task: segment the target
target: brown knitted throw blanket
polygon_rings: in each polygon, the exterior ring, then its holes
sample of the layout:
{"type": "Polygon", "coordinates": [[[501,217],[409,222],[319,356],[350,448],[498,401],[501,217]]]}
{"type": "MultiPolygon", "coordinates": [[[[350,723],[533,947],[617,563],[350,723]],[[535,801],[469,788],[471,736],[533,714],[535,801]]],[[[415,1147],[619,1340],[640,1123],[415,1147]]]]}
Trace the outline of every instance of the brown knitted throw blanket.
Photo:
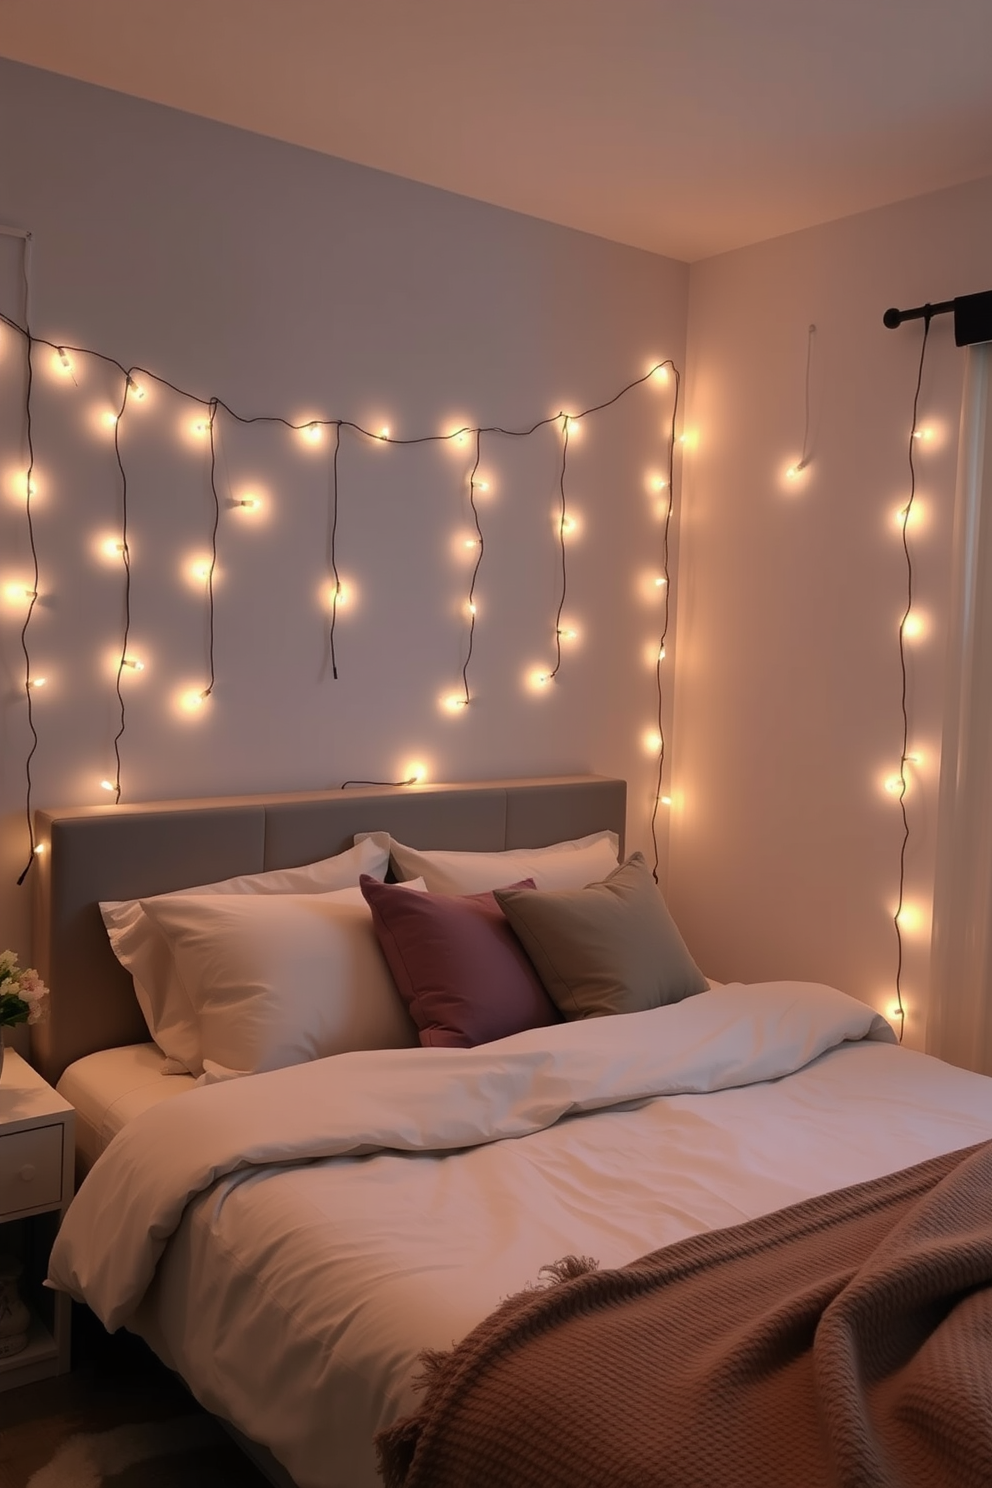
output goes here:
{"type": "Polygon", "coordinates": [[[386,1488],[938,1488],[990,1488],[992,1466],[992,1142],[851,1188],[837,1191],[741,1225],[680,1241],[621,1269],[602,1272],[574,1257],[551,1269],[556,1283],[512,1297],[448,1354],[426,1355],[425,1396],[421,1412],[380,1434],[376,1442],[386,1488]]]}

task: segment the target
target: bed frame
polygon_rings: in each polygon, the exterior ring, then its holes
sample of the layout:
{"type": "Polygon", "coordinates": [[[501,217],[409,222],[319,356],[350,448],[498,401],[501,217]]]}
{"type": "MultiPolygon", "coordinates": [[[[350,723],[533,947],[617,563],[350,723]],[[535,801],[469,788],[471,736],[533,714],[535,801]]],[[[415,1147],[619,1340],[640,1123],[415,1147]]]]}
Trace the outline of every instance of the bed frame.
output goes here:
{"type": "Polygon", "coordinates": [[[459,784],[355,789],[45,811],[36,812],[36,839],[41,849],[35,867],[36,899],[33,961],[51,991],[49,1018],[32,1029],[32,1060],[53,1086],[70,1062],[96,1051],[149,1039],[129,975],[113,956],[98,908],[98,901],[148,896],[245,874],[297,866],[336,854],[351,845],[355,832],[380,830],[421,849],[493,851],[548,844],[605,829],[615,830],[624,844],[626,782],[592,775],[459,784]]]}

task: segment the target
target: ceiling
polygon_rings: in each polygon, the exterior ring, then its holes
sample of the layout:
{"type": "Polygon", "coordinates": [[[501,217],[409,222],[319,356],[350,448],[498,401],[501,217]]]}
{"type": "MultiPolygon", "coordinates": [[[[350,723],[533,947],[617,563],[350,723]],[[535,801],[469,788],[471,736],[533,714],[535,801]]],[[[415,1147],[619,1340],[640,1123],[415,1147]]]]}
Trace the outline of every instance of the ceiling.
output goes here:
{"type": "Polygon", "coordinates": [[[1,55],[673,257],[691,260],[930,190],[992,174],[992,0],[164,0],[0,0],[1,55]]]}

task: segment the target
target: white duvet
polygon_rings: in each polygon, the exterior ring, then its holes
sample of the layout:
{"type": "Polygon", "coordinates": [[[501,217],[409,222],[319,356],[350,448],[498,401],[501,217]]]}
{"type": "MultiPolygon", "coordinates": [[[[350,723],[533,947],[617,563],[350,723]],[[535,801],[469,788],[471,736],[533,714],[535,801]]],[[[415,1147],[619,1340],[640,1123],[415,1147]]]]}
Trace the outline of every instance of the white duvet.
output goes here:
{"type": "Polygon", "coordinates": [[[657,1011],[535,1030],[472,1050],[402,1050],[347,1055],[192,1091],[136,1117],[112,1142],[74,1199],[52,1254],[51,1280],[90,1304],[110,1329],[126,1324],[150,1335],[204,1403],[272,1450],[302,1488],[372,1488],[378,1481],[371,1442],[375,1432],[417,1404],[411,1385],[420,1348],[450,1346],[507,1295],[534,1281],[541,1266],[573,1251],[613,1267],[692,1233],[729,1224],[992,1137],[992,1081],[898,1047],[887,1024],[867,1007],[831,989],[798,982],[724,987],[657,1011]]]}

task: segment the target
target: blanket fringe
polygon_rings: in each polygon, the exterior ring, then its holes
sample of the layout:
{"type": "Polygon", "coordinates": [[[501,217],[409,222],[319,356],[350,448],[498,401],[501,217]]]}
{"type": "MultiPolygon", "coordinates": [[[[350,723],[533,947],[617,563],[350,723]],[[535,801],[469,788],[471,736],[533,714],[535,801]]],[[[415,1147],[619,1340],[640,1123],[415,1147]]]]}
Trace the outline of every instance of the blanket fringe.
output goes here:
{"type": "MultiPolygon", "coordinates": [[[[374,1441],[383,1488],[404,1488],[419,1441],[428,1408],[426,1399],[424,1405],[415,1414],[400,1419],[377,1434],[374,1441]]],[[[507,1313],[514,1313],[527,1304],[537,1293],[579,1278],[599,1270],[599,1261],[583,1256],[569,1255],[540,1268],[537,1282],[528,1284],[523,1290],[506,1298],[480,1328],[490,1327],[507,1313]]],[[[449,1371],[464,1355],[466,1339],[449,1350],[426,1348],[420,1352],[418,1359],[421,1369],[412,1382],[414,1388],[429,1397],[443,1388],[449,1371]]],[[[477,1329],[467,1337],[473,1340],[477,1329]]]]}

